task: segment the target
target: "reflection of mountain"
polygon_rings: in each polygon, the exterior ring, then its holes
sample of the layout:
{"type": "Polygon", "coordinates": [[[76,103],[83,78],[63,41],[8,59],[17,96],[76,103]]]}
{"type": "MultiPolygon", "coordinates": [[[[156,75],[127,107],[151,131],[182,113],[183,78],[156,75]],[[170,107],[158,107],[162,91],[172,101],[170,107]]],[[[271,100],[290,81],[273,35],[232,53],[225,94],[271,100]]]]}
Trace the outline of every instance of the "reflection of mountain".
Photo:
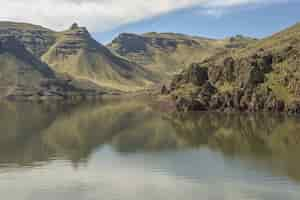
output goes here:
{"type": "Polygon", "coordinates": [[[176,116],[155,112],[144,103],[136,101],[103,100],[104,102],[85,105],[70,106],[62,105],[35,105],[27,103],[17,104],[0,104],[0,164],[15,163],[22,165],[30,165],[49,160],[54,157],[63,157],[76,163],[82,160],[87,160],[93,152],[105,144],[110,144],[116,151],[126,153],[141,151],[157,151],[184,148],[197,148],[203,146],[223,152],[225,156],[242,156],[252,161],[264,160],[265,163],[281,161],[280,165],[275,166],[276,173],[287,173],[295,179],[300,180],[299,168],[300,164],[298,157],[300,149],[299,119],[282,116],[255,115],[221,114],[215,113],[195,114],[176,116]]]}
{"type": "Polygon", "coordinates": [[[39,105],[37,106],[29,103],[15,104],[0,103],[0,163],[14,163],[16,162],[23,165],[29,164],[36,161],[44,161],[46,156],[48,159],[49,153],[43,144],[40,132],[50,125],[55,119],[58,114],[58,110],[66,110],[63,106],[58,105],[46,106],[39,105]]]}
{"type": "Polygon", "coordinates": [[[275,168],[276,173],[282,173],[282,169],[292,177],[300,181],[300,175],[299,170],[300,162],[298,158],[300,151],[300,119],[286,116],[272,116],[268,114],[239,114],[209,113],[204,114],[184,115],[168,118],[175,130],[177,137],[189,144],[197,147],[200,145],[207,145],[211,148],[224,153],[225,156],[238,157],[245,157],[253,161],[258,162],[264,161],[269,165],[275,168]]]}
{"type": "Polygon", "coordinates": [[[81,160],[86,159],[95,149],[104,144],[112,144],[118,151],[127,152],[142,150],[155,150],[176,147],[177,141],[174,134],[172,135],[171,127],[163,121],[160,117],[149,111],[150,108],[143,103],[134,101],[123,101],[113,100],[108,103],[106,102],[84,105],[73,106],[59,105],[55,105],[17,104],[0,105],[0,133],[1,131],[0,140],[1,148],[0,155],[0,163],[7,163],[30,164],[35,161],[45,161],[54,156],[62,156],[75,162],[81,160]],[[165,134],[161,133],[165,130],[165,134]]]}
{"type": "Polygon", "coordinates": [[[168,117],[168,119],[172,124],[175,129],[178,136],[183,138],[189,144],[193,144],[197,146],[201,144],[207,144],[211,146],[220,149],[226,153],[254,153],[258,152],[282,154],[288,153],[292,150],[300,149],[299,145],[300,141],[300,134],[298,133],[300,129],[299,119],[286,116],[272,116],[268,114],[236,114],[206,113],[204,114],[192,114],[184,116],[168,117]]]}

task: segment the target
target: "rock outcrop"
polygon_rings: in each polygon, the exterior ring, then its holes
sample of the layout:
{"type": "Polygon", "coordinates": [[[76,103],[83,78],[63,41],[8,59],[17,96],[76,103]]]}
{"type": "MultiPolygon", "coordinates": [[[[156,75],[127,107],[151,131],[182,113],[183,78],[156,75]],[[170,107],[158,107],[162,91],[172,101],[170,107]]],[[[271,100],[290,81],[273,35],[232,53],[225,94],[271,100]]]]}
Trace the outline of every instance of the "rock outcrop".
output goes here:
{"type": "Polygon", "coordinates": [[[232,111],[244,111],[255,112],[259,111],[286,112],[293,114],[300,114],[300,95],[299,91],[300,83],[300,39],[300,25],[297,25],[246,48],[239,49],[232,53],[223,54],[214,56],[198,64],[193,64],[187,69],[173,77],[173,79],[169,87],[170,93],[177,105],[178,111],[205,110],[232,111]]]}
{"type": "Polygon", "coordinates": [[[251,111],[249,112],[263,111],[282,112],[288,109],[290,113],[296,113],[298,108],[296,103],[292,104],[293,106],[286,107],[286,102],[278,97],[271,88],[263,84],[263,79],[258,81],[251,76],[258,76],[251,70],[248,71],[249,74],[244,77],[248,77],[245,81],[246,84],[226,91],[222,91],[222,88],[215,85],[212,81],[208,79],[208,69],[194,63],[190,68],[174,78],[170,86],[170,92],[176,102],[177,110],[182,111],[197,111],[208,110],[231,111],[251,111]]]}

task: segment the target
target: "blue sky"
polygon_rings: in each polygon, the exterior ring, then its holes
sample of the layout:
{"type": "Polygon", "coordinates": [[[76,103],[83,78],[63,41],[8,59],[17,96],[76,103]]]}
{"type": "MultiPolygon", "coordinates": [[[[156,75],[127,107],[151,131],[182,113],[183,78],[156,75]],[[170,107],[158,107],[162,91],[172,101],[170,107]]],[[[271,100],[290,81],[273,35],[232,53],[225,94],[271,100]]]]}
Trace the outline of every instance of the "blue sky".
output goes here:
{"type": "Polygon", "coordinates": [[[106,43],[121,32],[133,32],[138,33],[154,31],[159,32],[176,32],[209,37],[214,38],[221,38],[239,34],[255,37],[263,37],[280,30],[300,21],[300,0],[25,0],[0,0],[2,6],[0,6],[0,20],[11,21],[24,22],[41,25],[59,31],[64,30],[70,27],[72,23],[77,22],[80,26],[84,26],[101,42],[106,43]]]}
{"type": "Polygon", "coordinates": [[[292,25],[300,21],[300,0],[293,1],[270,4],[256,5],[240,6],[223,10],[213,10],[212,13],[207,13],[207,10],[197,7],[183,9],[165,14],[138,22],[120,26],[112,30],[93,34],[97,40],[103,43],[107,43],[109,42],[120,33],[124,32],[141,33],[153,31],[158,32],[173,32],[193,35],[204,36],[212,38],[222,38],[234,35],[239,34],[260,38],[268,36],[292,25]]]}

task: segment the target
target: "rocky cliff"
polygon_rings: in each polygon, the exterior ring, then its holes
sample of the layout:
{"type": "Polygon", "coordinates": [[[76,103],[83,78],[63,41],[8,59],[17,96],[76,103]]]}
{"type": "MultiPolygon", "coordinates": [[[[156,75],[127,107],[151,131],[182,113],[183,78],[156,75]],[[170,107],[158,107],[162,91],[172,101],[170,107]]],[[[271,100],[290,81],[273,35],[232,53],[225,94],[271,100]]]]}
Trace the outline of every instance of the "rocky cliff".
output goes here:
{"type": "Polygon", "coordinates": [[[187,69],[175,76],[169,88],[164,87],[162,93],[169,94],[176,100],[177,109],[181,111],[194,110],[214,110],[229,111],[233,110],[244,111],[263,111],[261,110],[281,112],[286,111],[290,113],[300,113],[300,39],[300,25],[298,24],[290,28],[274,35],[234,51],[214,56],[200,63],[193,64],[187,69]]]}

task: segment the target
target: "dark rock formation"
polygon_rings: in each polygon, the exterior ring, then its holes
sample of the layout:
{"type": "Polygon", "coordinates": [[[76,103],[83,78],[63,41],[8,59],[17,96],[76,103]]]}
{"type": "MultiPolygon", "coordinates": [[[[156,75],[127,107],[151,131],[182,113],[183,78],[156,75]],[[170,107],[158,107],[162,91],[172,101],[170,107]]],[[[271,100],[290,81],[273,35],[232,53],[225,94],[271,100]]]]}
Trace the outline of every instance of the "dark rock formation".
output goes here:
{"type": "Polygon", "coordinates": [[[216,65],[204,63],[190,65],[190,67],[174,77],[170,85],[170,91],[171,95],[175,96],[177,108],[178,111],[205,110],[234,111],[245,111],[254,112],[261,111],[282,112],[287,111],[290,113],[299,113],[299,102],[295,102],[290,105],[285,101],[276,96],[274,92],[266,83],[266,74],[273,72],[273,55],[262,53],[260,54],[255,54],[249,58],[237,59],[230,57],[225,57],[222,62],[222,65],[216,65]],[[220,87],[225,83],[234,85],[233,89],[229,87],[226,91],[220,87]],[[183,91],[188,91],[188,88],[193,88],[192,93],[186,93],[183,91]]]}
{"type": "Polygon", "coordinates": [[[171,83],[170,87],[173,91],[179,85],[189,83],[193,84],[197,86],[201,86],[208,81],[208,69],[204,67],[201,67],[201,65],[194,63],[193,65],[192,63],[188,69],[183,71],[182,73],[175,75],[171,83]]]}
{"type": "Polygon", "coordinates": [[[188,82],[193,84],[197,86],[201,86],[206,82],[208,81],[208,69],[202,67],[197,64],[192,64],[188,70],[187,71],[183,78],[188,82]]]}
{"type": "Polygon", "coordinates": [[[76,23],[74,23],[72,24],[70,29],[73,30],[75,30],[79,28],[78,24],[76,23]]]}
{"type": "Polygon", "coordinates": [[[120,34],[117,38],[112,41],[112,43],[117,44],[120,46],[120,47],[115,51],[121,55],[126,55],[126,54],[131,52],[136,53],[142,53],[146,52],[147,47],[145,41],[146,43],[145,38],[142,37],[138,35],[126,33],[122,33],[124,34],[120,34]]]}

